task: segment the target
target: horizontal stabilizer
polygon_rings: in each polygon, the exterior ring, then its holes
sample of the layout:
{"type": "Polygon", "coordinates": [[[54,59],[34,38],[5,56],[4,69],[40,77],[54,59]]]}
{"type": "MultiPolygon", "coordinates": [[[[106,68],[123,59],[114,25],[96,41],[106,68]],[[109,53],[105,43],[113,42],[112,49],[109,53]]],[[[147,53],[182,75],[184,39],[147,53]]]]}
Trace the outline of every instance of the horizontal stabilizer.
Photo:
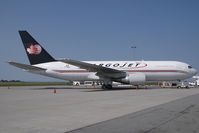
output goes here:
{"type": "Polygon", "coordinates": [[[30,71],[33,70],[31,71],[45,70],[47,70],[39,67],[38,67],[25,64],[18,63],[14,62],[8,62],[9,64],[22,69],[30,71]]]}

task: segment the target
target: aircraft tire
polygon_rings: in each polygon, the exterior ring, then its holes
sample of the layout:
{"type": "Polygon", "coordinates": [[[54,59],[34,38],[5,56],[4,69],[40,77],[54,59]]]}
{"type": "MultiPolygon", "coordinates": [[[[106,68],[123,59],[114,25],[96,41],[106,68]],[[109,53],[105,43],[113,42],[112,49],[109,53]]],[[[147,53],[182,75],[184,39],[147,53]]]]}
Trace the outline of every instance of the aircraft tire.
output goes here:
{"type": "Polygon", "coordinates": [[[112,85],[108,84],[108,85],[103,84],[102,87],[104,89],[112,89],[112,85]]]}

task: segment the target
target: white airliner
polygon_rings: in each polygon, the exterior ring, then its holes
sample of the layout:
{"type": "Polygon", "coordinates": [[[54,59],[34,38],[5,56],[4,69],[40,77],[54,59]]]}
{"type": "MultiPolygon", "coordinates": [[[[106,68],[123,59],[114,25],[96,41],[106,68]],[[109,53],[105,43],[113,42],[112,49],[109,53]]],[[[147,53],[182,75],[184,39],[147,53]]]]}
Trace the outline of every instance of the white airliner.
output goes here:
{"type": "Polygon", "coordinates": [[[189,65],[185,63],[176,61],[79,61],[68,59],[54,59],[27,31],[19,31],[24,46],[31,65],[24,64],[13,62],[8,62],[12,65],[20,68],[28,72],[56,78],[65,80],[76,81],[103,81],[103,85],[102,88],[112,88],[112,82],[118,82],[126,84],[137,85],[145,84],[146,82],[162,81],[183,80],[189,78],[196,75],[197,71],[189,65]]]}

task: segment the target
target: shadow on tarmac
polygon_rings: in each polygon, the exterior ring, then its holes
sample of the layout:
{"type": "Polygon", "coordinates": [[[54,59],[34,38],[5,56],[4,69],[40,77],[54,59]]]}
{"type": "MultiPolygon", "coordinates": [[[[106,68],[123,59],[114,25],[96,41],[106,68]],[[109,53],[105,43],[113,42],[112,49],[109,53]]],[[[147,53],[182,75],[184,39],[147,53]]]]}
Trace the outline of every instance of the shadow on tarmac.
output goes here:
{"type": "MultiPolygon", "coordinates": [[[[92,86],[65,86],[61,87],[59,86],[45,87],[46,86],[42,87],[42,86],[39,88],[33,88],[30,90],[55,90],[53,89],[60,90],[85,90],[81,92],[94,92],[109,91],[114,91],[129,90],[136,90],[136,87],[114,87],[111,89],[103,89],[99,86],[96,87],[92,86]]],[[[145,89],[146,90],[151,88],[144,87],[140,87],[140,88],[137,89],[140,90],[141,88],[141,90],[145,89]]]]}
{"type": "MultiPolygon", "coordinates": [[[[83,92],[92,92],[105,91],[115,91],[128,90],[136,90],[136,87],[114,87],[111,89],[104,89],[100,88],[96,89],[93,89],[85,91],[83,92]]],[[[146,90],[150,88],[142,87],[141,87],[137,89],[140,90],[144,90],[142,89],[146,90]]]]}

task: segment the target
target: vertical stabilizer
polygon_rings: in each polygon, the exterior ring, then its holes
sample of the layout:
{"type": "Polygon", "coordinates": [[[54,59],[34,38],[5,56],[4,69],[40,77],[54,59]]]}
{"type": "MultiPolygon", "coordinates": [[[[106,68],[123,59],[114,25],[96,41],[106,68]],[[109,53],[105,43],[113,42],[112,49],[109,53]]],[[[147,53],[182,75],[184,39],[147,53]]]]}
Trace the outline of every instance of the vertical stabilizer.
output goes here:
{"type": "Polygon", "coordinates": [[[51,62],[56,60],[40,45],[27,31],[19,31],[19,33],[21,37],[22,41],[24,45],[25,50],[29,59],[31,65],[42,63],[51,62]]]}

